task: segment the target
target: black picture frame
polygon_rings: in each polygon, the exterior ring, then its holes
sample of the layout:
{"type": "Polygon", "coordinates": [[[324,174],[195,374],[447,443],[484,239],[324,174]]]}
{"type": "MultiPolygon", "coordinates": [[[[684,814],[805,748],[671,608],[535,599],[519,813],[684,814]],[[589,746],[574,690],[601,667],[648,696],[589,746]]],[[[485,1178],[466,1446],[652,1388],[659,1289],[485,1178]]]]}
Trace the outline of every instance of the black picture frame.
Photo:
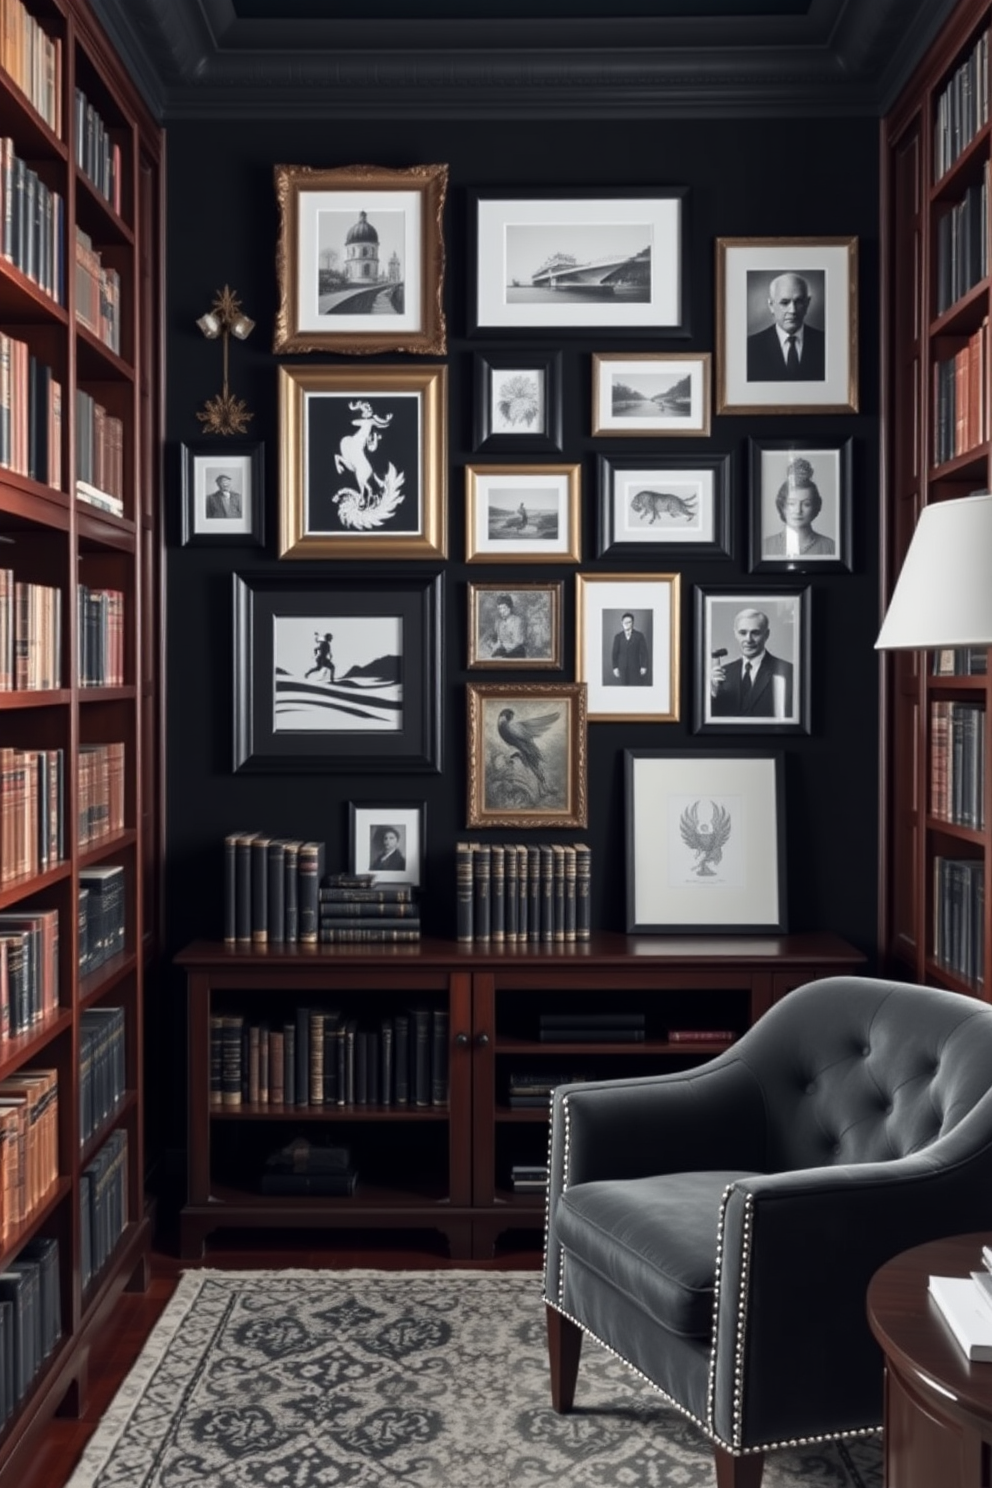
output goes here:
{"type": "Polygon", "coordinates": [[[349,871],[354,874],[374,873],[376,887],[393,884],[424,888],[426,857],[426,802],[373,800],[349,802],[349,871]],[[402,854],[402,867],[391,868],[377,861],[375,854],[382,835],[390,827],[397,833],[398,847],[402,854]]]}
{"type": "Polygon", "coordinates": [[[562,418],[562,356],[560,351],[539,352],[523,349],[519,353],[490,351],[476,353],[474,359],[474,403],[473,450],[513,453],[561,452],[563,447],[562,418]],[[525,379],[528,373],[537,373],[543,381],[543,429],[532,432],[525,426],[531,406],[529,391],[526,385],[519,389],[502,421],[497,400],[500,373],[525,379]],[[515,421],[522,426],[516,430],[502,426],[515,421]]]}
{"type": "Polygon", "coordinates": [[[247,573],[232,575],[234,654],[233,693],[233,752],[235,772],[334,770],[437,772],[441,769],[441,717],[442,671],[441,632],[442,574],[396,575],[376,571],[346,574],[325,570],[289,581],[283,574],[247,573]],[[325,623],[339,626],[328,661],[321,662],[315,644],[325,623]],[[396,657],[388,654],[390,643],[402,647],[396,657]],[[305,672],[324,671],[312,684],[305,672]],[[280,712],[286,713],[286,727],[279,727],[280,712]],[[309,650],[314,665],[304,665],[309,650]]]}
{"type": "Polygon", "coordinates": [[[694,732],[698,734],[809,734],[811,709],[810,623],[811,589],[807,586],[757,588],[749,591],[736,586],[697,586],[694,592],[695,612],[695,653],[693,670],[694,732]],[[752,705],[736,707],[744,668],[737,665],[746,658],[735,638],[737,617],[749,611],[765,617],[768,643],[761,666],[766,670],[752,693],[752,705]],[[725,673],[721,692],[715,696],[711,688],[711,670],[718,663],[725,673]]]}
{"type": "Polygon", "coordinates": [[[733,534],[731,515],[733,489],[733,456],[729,453],[681,454],[650,453],[642,457],[614,458],[600,454],[597,458],[597,554],[662,554],[671,560],[681,557],[732,558],[733,534]],[[651,488],[656,480],[671,488],[655,492],[651,488]],[[631,495],[630,483],[642,487],[631,495]],[[653,536],[652,530],[656,523],[662,524],[653,536]]]}
{"type": "Polygon", "coordinates": [[[181,541],[183,546],[264,546],[264,444],[259,441],[215,440],[180,444],[181,517],[181,541]],[[232,518],[210,515],[211,483],[215,484],[226,474],[232,490],[241,497],[241,514],[232,518]]]}
{"type": "Polygon", "coordinates": [[[851,572],[853,568],[852,540],[853,438],[837,441],[812,438],[771,441],[749,439],[749,566],[751,572],[851,572]],[[813,515],[810,541],[789,527],[783,509],[783,488],[802,482],[804,490],[811,486],[820,503],[813,515]],[[779,530],[772,529],[773,510],[779,530]]]}

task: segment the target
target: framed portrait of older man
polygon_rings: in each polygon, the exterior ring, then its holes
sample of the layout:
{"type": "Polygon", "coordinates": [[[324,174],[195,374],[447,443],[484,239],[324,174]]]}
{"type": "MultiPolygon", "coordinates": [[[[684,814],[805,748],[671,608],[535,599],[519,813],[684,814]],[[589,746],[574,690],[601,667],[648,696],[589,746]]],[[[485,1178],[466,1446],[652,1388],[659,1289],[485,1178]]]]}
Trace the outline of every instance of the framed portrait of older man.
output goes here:
{"type": "Polygon", "coordinates": [[[858,411],[857,241],[856,237],[800,238],[717,238],[717,412],[740,414],[808,412],[845,413],[858,411]]]}
{"type": "Polygon", "coordinates": [[[735,588],[695,588],[694,732],[698,733],[801,734],[810,732],[810,589],[788,588],[745,591],[735,588]]]}

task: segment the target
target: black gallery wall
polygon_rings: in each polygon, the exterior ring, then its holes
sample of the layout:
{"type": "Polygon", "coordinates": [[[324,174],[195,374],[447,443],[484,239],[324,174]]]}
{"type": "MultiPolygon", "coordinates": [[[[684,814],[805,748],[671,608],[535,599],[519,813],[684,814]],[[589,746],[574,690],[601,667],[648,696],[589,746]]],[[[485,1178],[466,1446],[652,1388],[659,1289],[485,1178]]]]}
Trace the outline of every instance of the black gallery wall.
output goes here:
{"type": "MultiPolygon", "coordinates": [[[[518,830],[466,833],[466,681],[573,680],[575,672],[574,566],[465,565],[464,466],[498,457],[472,454],[473,354],[478,350],[553,346],[553,341],[469,337],[468,192],[473,188],[687,187],[690,336],[658,341],[612,334],[562,338],[564,433],[563,459],[582,466],[582,573],[679,569],[682,577],[680,720],[669,724],[591,722],[589,732],[589,830],[538,834],[543,840],[588,841],[593,849],[592,927],[620,931],[625,928],[623,751],[626,747],[736,750],[767,745],[785,756],[788,907],[790,930],[836,930],[873,958],[876,943],[878,762],[876,633],[878,620],[879,286],[877,119],[774,119],[664,121],[413,120],[178,122],[167,131],[167,788],[166,955],[197,936],[221,936],[223,836],[238,828],[327,841],[329,869],[347,866],[348,802],[426,802],[427,854],[423,925],[427,934],[454,936],[454,844],[461,835],[519,838],[518,830]],[[270,350],[277,305],[274,163],[328,167],[365,163],[396,168],[437,161],[451,168],[445,222],[449,386],[448,559],[442,564],[305,563],[276,557],[279,439],[276,373],[280,360],[337,363],[345,359],[323,354],[278,358],[270,350]],[[232,759],[233,676],[232,573],[269,572],[293,583],[371,571],[424,573],[443,568],[443,766],[440,774],[340,773],[234,774],[232,759]],[[860,413],[713,417],[709,439],[594,439],[591,435],[591,358],[594,351],[716,351],[715,246],[716,237],[856,235],[859,240],[858,349],[860,413]],[[807,735],[693,735],[694,589],[697,584],[761,591],[800,582],[811,589],[811,732],[807,735]],[[595,557],[597,451],[622,459],[650,451],[728,453],[732,456],[732,560],[595,557]],[[194,324],[225,282],[235,289],[257,329],[231,348],[231,385],[254,413],[247,437],[265,442],[266,548],[181,546],[179,446],[203,437],[195,412],[221,385],[221,347],[204,339],[194,324]],[[796,438],[853,442],[853,572],[802,576],[748,573],[748,439],[796,438]],[[522,581],[542,577],[565,579],[564,672],[525,674],[467,671],[467,580],[522,581]]],[[[172,1069],[184,1068],[181,981],[161,1009],[161,1033],[173,1047],[172,1069]]],[[[424,358],[385,355],[373,360],[417,365],[424,358]]]]}

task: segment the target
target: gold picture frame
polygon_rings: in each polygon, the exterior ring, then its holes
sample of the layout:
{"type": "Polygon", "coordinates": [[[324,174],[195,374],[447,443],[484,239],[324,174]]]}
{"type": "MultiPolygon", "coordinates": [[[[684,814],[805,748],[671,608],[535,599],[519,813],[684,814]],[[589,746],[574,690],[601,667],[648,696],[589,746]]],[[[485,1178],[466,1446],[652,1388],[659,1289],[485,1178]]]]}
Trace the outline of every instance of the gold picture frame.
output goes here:
{"type": "Polygon", "coordinates": [[[445,355],[446,330],[443,306],[444,248],[442,221],[448,178],[448,165],[437,164],[398,169],[361,165],[326,169],[276,164],[274,178],[280,221],[276,263],[280,299],[272,349],[277,353],[333,351],[351,355],[390,352],[445,355]]]}
{"type": "Polygon", "coordinates": [[[443,558],[447,556],[446,366],[403,365],[341,366],[288,364],[278,367],[280,450],[279,495],[279,556],[291,558],[443,558]]]}
{"type": "Polygon", "coordinates": [[[579,563],[581,544],[581,466],[578,462],[563,464],[503,464],[467,465],[465,471],[466,523],[466,563],[579,563]]]}
{"type": "Polygon", "coordinates": [[[468,827],[585,828],[588,823],[586,690],[582,683],[552,684],[467,684],[468,715],[467,720],[468,780],[467,823],[468,827]]]}
{"type": "Polygon", "coordinates": [[[587,714],[590,721],[677,722],[680,716],[680,599],[681,577],[679,573],[588,573],[576,575],[576,679],[587,686],[587,714]]]}

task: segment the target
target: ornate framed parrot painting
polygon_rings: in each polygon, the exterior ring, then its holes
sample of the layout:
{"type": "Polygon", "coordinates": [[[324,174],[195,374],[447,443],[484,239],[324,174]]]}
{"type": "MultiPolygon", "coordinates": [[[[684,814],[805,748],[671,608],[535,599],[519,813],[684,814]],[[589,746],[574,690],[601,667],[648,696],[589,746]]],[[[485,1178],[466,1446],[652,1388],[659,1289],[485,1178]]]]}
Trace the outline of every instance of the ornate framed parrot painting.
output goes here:
{"type": "Polygon", "coordinates": [[[583,827],[588,826],[586,688],[582,683],[468,685],[468,792],[467,823],[468,827],[511,826],[520,828],[583,827]]]}

